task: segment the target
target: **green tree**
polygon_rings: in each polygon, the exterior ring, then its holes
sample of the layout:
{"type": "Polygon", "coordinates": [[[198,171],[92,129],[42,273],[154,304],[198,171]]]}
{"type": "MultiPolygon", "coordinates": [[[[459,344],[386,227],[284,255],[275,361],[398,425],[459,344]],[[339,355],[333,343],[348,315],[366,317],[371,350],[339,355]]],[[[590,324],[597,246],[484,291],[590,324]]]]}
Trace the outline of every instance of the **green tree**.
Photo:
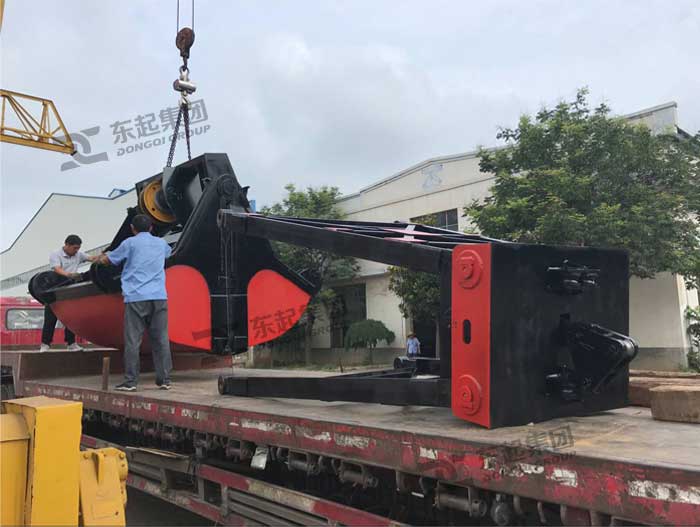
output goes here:
{"type": "Polygon", "coordinates": [[[562,102],[552,109],[543,108],[535,117],[523,115],[516,128],[502,128],[497,137],[505,141],[507,147],[495,150],[483,150],[480,154],[480,171],[494,174],[496,178],[489,197],[481,202],[476,201],[464,208],[465,214],[479,231],[488,236],[522,242],[623,248],[629,251],[632,274],[644,278],[653,277],[657,272],[668,271],[683,275],[690,286],[697,287],[700,276],[700,233],[697,226],[700,213],[700,133],[692,138],[674,129],[656,136],[644,125],[633,125],[621,118],[611,117],[609,108],[603,104],[591,110],[587,97],[587,90],[581,89],[573,102],[562,102]]]}
{"type": "Polygon", "coordinates": [[[385,326],[383,322],[371,319],[367,319],[352,323],[345,336],[345,346],[346,350],[350,348],[357,349],[355,348],[365,347],[369,349],[369,362],[373,365],[373,351],[376,347],[379,341],[385,341],[387,345],[391,344],[395,339],[395,334],[385,326]]]}
{"type": "Polygon", "coordinates": [[[389,270],[390,281],[389,289],[400,298],[399,309],[404,317],[427,322],[437,323],[440,306],[440,292],[439,277],[434,274],[409,270],[405,268],[391,266],[389,270]]]}
{"type": "MultiPolygon", "coordinates": [[[[330,313],[336,300],[336,293],[327,284],[340,280],[352,279],[358,271],[358,265],[355,259],[337,256],[331,253],[289,244],[274,242],[273,246],[278,256],[284,263],[319,287],[319,291],[313,296],[304,315],[300,321],[304,326],[305,363],[310,363],[311,343],[315,324],[322,310],[330,313]]],[[[336,204],[340,191],[335,187],[322,186],[317,188],[308,187],[305,191],[299,190],[291,183],[284,187],[288,193],[281,202],[262,209],[261,213],[292,217],[297,217],[321,219],[340,219],[343,214],[336,204]]]]}

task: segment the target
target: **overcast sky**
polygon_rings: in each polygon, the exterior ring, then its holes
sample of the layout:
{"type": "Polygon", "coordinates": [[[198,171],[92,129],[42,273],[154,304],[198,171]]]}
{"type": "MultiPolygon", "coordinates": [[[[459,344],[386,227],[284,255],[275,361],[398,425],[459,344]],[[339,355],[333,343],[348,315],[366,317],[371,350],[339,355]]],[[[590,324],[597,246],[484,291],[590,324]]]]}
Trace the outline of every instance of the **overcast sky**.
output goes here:
{"type": "MultiPolygon", "coordinates": [[[[472,150],[480,145],[495,145],[498,126],[514,125],[519,115],[573,96],[579,87],[589,86],[593,103],[606,101],[618,115],[677,100],[680,126],[692,133],[700,129],[700,66],[700,1],[456,1],[238,1],[196,0],[195,24],[196,38],[190,61],[191,74],[207,112],[207,120],[193,125],[203,132],[193,138],[193,153],[227,152],[238,177],[261,206],[279,199],[287,182],[300,186],[332,184],[348,194],[427,158],[472,150]]],[[[0,247],[7,248],[51,192],[106,196],[113,187],[131,188],[135,182],[161,171],[167,156],[167,144],[121,155],[121,149],[168,134],[160,132],[160,110],[177,104],[177,96],[171,87],[181,60],[174,45],[176,0],[87,0],[41,1],[7,0],[2,31],[1,87],[53,99],[70,133],[100,127],[90,139],[91,155],[105,152],[108,159],[61,171],[70,156],[2,143],[0,149],[2,225],[0,247]],[[137,116],[146,122],[152,112],[156,120],[140,128],[155,135],[138,137],[137,116]],[[124,131],[134,135],[113,135],[112,123],[125,120],[124,131]]],[[[189,22],[189,0],[182,0],[182,20],[189,22]]],[[[176,163],[186,159],[183,145],[176,150],[176,163]]]]}

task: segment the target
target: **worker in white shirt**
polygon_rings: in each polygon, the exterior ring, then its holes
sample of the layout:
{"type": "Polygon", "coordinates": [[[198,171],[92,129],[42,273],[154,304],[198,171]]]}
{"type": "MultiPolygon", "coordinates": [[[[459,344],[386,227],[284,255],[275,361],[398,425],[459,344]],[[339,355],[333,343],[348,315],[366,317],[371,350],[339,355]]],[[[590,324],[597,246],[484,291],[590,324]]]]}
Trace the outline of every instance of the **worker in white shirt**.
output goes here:
{"type": "MultiPolygon", "coordinates": [[[[80,265],[85,262],[93,262],[99,257],[95,256],[89,256],[80,250],[82,243],[81,238],[75,234],[71,234],[65,239],[64,246],[60,249],[51,253],[49,257],[49,262],[51,270],[60,275],[73,279],[78,279],[81,275],[77,272],[80,265]]],[[[39,351],[42,352],[49,351],[52,340],[54,335],[57,319],[48,303],[45,307],[43,328],[42,331],[42,342],[39,351]]],[[[65,340],[69,351],[79,351],[83,348],[75,342],[75,335],[68,327],[64,328],[65,340]]]]}

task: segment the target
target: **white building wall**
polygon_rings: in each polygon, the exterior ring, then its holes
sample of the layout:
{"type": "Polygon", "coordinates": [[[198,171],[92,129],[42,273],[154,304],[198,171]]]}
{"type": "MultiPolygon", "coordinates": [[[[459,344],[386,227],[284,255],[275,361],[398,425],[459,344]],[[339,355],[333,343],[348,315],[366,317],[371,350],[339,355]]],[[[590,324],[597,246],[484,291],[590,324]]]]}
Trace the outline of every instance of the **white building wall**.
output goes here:
{"type": "Polygon", "coordinates": [[[682,279],[670,273],[661,273],[654,279],[640,279],[635,277],[630,280],[630,333],[644,350],[643,354],[637,362],[636,367],[642,369],[666,369],[670,364],[675,364],[677,368],[686,365],[685,355],[689,345],[684,323],[685,297],[684,290],[679,292],[679,281],[682,285],[682,279]]]}
{"type": "Polygon", "coordinates": [[[399,348],[404,348],[406,339],[406,326],[405,321],[398,308],[399,300],[388,288],[388,276],[375,276],[370,278],[366,281],[367,309],[367,319],[381,320],[395,335],[396,340],[389,346],[399,348]]]}
{"type": "Polygon", "coordinates": [[[634,124],[641,124],[647,126],[655,133],[675,134],[677,131],[677,105],[674,101],[650,108],[625,116],[626,120],[634,124]]]}
{"type": "MultiPolygon", "coordinates": [[[[415,217],[453,208],[461,209],[473,200],[485,197],[488,193],[493,177],[479,172],[479,162],[475,152],[467,154],[426,161],[399,174],[340,200],[339,205],[349,219],[368,221],[389,221],[400,220],[405,221],[415,217]]],[[[460,218],[462,225],[465,219],[460,218]]]]}
{"type": "Polygon", "coordinates": [[[330,328],[331,322],[327,314],[324,310],[321,309],[314,324],[314,329],[311,347],[316,348],[329,349],[331,346],[331,333],[330,328]]]}
{"type": "MultiPolygon", "coordinates": [[[[78,234],[83,241],[82,250],[87,251],[101,247],[109,243],[126,216],[127,207],[136,205],[134,192],[131,191],[114,198],[108,198],[54,194],[49,197],[13,244],[0,254],[0,273],[2,280],[48,265],[49,254],[63,246],[66,236],[70,234],[78,234]]],[[[2,288],[2,296],[28,296],[27,283],[15,286],[2,288]]]]}
{"type": "Polygon", "coordinates": [[[69,234],[77,234],[82,238],[84,251],[109,243],[126,216],[127,207],[136,205],[133,190],[115,198],[86,197],[60,194],[51,194],[41,209],[12,246],[0,254],[3,277],[23,272],[32,266],[48,263],[48,253],[62,247],[65,237],[69,234]]]}

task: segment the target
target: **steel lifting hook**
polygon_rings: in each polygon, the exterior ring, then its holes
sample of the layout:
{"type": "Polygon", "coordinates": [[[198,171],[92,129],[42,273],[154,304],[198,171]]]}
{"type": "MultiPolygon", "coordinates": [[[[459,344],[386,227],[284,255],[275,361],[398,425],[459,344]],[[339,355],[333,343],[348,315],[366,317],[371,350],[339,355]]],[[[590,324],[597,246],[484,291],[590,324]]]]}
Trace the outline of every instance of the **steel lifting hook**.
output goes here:
{"type": "Polygon", "coordinates": [[[173,89],[182,93],[180,104],[185,106],[188,102],[186,97],[196,91],[196,86],[189,78],[189,71],[187,63],[189,56],[190,49],[194,43],[195,35],[192,29],[186,27],[179,30],[176,37],[176,47],[180,50],[180,54],[183,59],[183,64],[180,68],[179,78],[173,82],[173,89]]]}
{"type": "Polygon", "coordinates": [[[180,51],[181,56],[186,66],[186,62],[189,57],[189,53],[190,49],[194,43],[195,39],[195,34],[193,30],[188,27],[184,27],[177,32],[176,39],[176,46],[180,51]]]}

